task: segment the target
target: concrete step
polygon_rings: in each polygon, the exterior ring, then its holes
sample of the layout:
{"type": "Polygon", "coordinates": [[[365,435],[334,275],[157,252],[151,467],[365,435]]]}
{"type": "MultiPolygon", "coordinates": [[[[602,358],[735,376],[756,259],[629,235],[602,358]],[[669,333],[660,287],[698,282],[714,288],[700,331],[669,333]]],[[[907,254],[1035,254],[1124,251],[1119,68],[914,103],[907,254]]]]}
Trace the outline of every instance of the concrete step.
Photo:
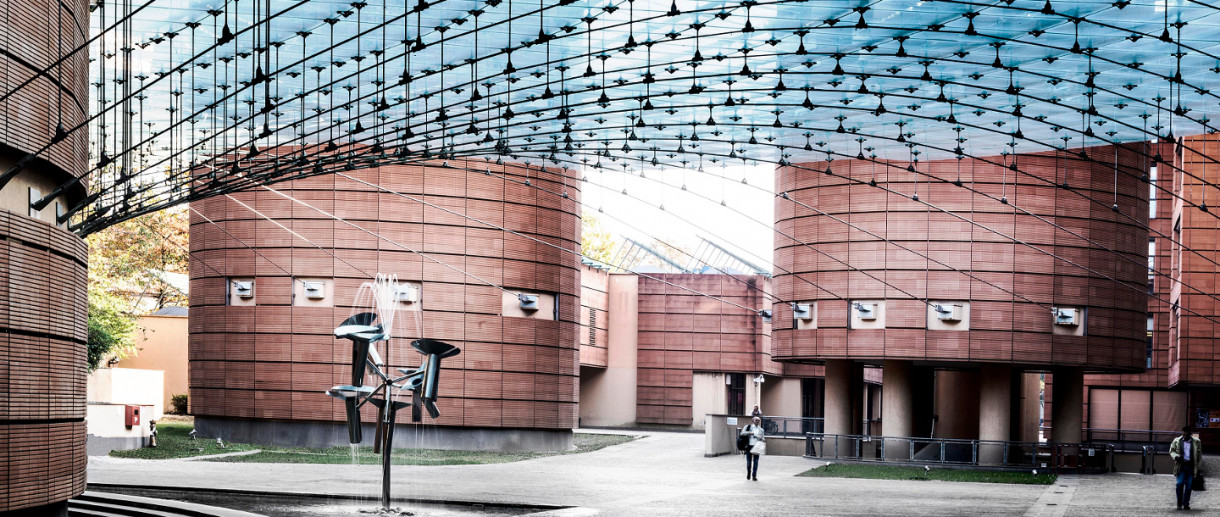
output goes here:
{"type": "Polygon", "coordinates": [[[256,514],[205,505],[169,500],[93,491],[87,491],[81,495],[69,501],[69,515],[89,517],[105,516],[110,517],[261,517],[256,514]]]}
{"type": "Polygon", "coordinates": [[[99,515],[133,517],[183,517],[188,515],[195,517],[195,514],[185,514],[168,511],[162,509],[131,506],[121,503],[116,504],[107,502],[75,500],[70,500],[69,505],[69,516],[75,516],[82,510],[88,512],[80,515],[99,515]]]}
{"type": "Polygon", "coordinates": [[[74,508],[70,506],[68,515],[71,517],[122,517],[122,515],[99,511],[74,508]]]}

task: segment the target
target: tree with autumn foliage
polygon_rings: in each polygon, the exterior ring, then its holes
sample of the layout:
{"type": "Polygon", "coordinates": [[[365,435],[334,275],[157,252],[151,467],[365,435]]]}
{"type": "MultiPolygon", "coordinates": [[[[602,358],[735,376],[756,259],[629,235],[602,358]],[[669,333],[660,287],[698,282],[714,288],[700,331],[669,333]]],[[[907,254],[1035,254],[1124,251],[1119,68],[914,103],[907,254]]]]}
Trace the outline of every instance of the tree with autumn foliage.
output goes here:
{"type": "Polygon", "coordinates": [[[88,326],[89,332],[87,345],[90,370],[97,368],[106,357],[127,357],[136,351],[135,317],[167,306],[187,304],[187,294],[168,280],[173,275],[187,276],[189,263],[189,217],[186,207],[176,207],[149,214],[120,223],[90,235],[86,240],[89,246],[88,326]]]}
{"type": "Polygon", "coordinates": [[[90,235],[87,239],[89,246],[89,283],[126,301],[127,311],[135,314],[154,311],[167,306],[187,304],[187,293],[180,287],[175,287],[169,278],[174,275],[187,275],[189,263],[189,217],[186,207],[175,207],[152,213],[120,223],[90,235]]]}
{"type": "Polygon", "coordinates": [[[604,227],[600,220],[595,214],[586,211],[582,213],[581,244],[582,256],[607,264],[613,259],[613,253],[619,245],[618,241],[609,230],[604,227]]]}

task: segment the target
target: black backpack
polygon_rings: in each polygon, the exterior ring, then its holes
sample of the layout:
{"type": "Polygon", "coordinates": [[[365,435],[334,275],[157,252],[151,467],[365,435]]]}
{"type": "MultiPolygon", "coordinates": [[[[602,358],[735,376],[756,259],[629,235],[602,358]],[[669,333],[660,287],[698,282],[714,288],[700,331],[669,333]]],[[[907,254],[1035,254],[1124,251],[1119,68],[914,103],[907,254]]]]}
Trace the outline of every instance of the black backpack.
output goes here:
{"type": "Polygon", "coordinates": [[[737,449],[740,451],[746,451],[750,449],[750,434],[740,434],[737,440],[737,449]]]}

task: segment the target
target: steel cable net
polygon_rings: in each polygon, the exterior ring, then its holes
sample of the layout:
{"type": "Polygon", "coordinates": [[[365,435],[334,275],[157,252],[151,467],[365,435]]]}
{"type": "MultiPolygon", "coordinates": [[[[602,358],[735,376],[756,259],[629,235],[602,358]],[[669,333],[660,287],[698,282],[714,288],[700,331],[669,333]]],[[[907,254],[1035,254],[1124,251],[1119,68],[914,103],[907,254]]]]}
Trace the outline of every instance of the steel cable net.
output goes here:
{"type": "MultiPolygon", "coordinates": [[[[91,119],[64,132],[89,131],[88,194],[60,217],[81,235],[174,204],[296,178],[387,164],[434,164],[459,158],[578,169],[609,168],[630,173],[728,163],[789,165],[845,157],[880,161],[1003,156],[1004,166],[1020,169],[1006,157],[1065,149],[1064,159],[1111,164],[1114,156],[1091,156],[1078,149],[1106,144],[1155,141],[1215,131],[1207,115],[1216,105],[1220,63],[1220,10],[1206,3],[1181,0],[1131,1],[761,1],[723,2],[679,0],[400,2],[127,0],[92,4],[92,39],[82,51],[91,53],[91,119]]],[[[1140,172],[1113,164],[1119,174],[1141,176],[1140,172]]],[[[75,179],[41,201],[77,186],[75,179]]],[[[21,165],[0,172],[5,181],[21,165]]],[[[932,188],[955,188],[947,179],[932,188]]]]}

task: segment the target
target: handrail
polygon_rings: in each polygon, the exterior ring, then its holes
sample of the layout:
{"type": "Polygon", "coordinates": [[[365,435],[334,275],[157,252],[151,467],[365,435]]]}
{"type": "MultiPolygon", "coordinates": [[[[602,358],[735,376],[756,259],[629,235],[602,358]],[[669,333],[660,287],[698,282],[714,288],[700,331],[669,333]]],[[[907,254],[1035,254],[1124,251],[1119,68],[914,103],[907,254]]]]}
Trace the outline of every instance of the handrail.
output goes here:
{"type": "Polygon", "coordinates": [[[1105,443],[1115,445],[1119,450],[1127,452],[1141,452],[1150,451],[1154,454],[1167,454],[1170,443],[1174,437],[1179,436],[1181,432],[1166,431],[1086,428],[1084,431],[1086,443],[1105,443]]]}
{"type": "Polygon", "coordinates": [[[818,417],[794,417],[772,416],[762,416],[765,437],[789,437],[800,438],[811,432],[819,433],[824,431],[824,418],[818,417]]]}
{"type": "Polygon", "coordinates": [[[848,435],[820,433],[806,433],[806,456],[864,461],[1012,468],[1050,469],[1056,471],[1110,471],[1114,469],[1113,458],[1115,447],[1111,444],[1080,444],[943,438],[848,435]]]}

